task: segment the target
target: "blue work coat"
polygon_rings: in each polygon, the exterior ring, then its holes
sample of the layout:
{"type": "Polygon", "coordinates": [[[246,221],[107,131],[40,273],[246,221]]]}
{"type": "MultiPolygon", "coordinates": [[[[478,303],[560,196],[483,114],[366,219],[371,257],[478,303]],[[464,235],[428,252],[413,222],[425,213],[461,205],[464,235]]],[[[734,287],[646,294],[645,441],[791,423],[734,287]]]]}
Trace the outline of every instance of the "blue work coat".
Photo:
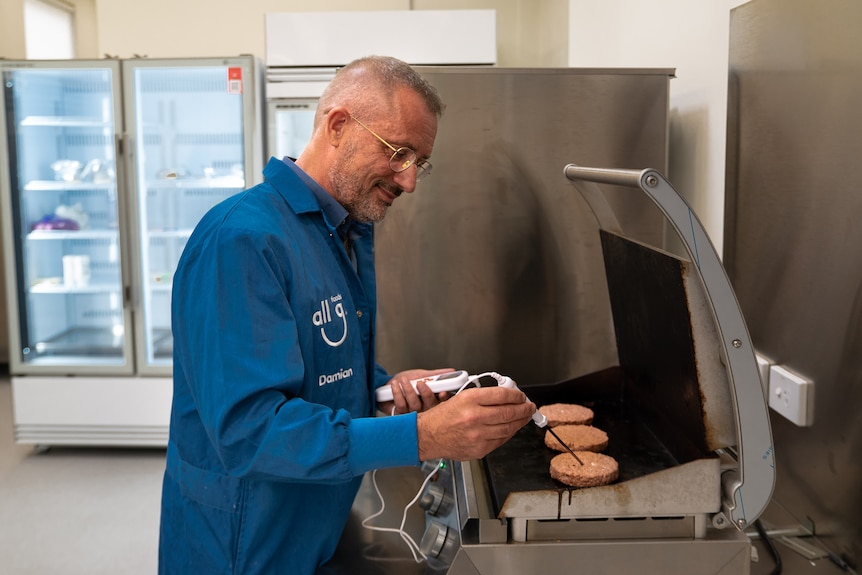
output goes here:
{"type": "Polygon", "coordinates": [[[265,182],[215,205],[201,220],[184,249],[175,275],[172,299],[172,325],[174,340],[174,389],[166,469],[163,482],[159,572],[165,574],[312,574],[333,555],[364,473],[376,468],[419,464],[415,414],[375,418],[373,390],[390,378],[374,361],[376,300],[371,228],[354,242],[356,269],[339,238],[311,188],[316,184],[296,166],[273,158],[264,169],[265,182]]]}

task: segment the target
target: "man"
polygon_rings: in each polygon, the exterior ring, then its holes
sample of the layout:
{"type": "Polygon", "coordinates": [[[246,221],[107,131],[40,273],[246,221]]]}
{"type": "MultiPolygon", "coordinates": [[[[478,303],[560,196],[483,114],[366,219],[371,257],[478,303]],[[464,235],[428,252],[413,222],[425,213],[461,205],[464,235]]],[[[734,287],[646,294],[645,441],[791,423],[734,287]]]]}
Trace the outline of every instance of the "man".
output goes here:
{"type": "Polygon", "coordinates": [[[311,142],[296,161],[271,159],[264,171],[265,182],[214,207],[199,223],[180,259],[174,282],[172,320],[174,339],[174,395],[163,494],[160,542],[160,573],[312,574],[333,555],[364,473],[375,468],[412,465],[442,457],[460,460],[479,458],[499,446],[530,420],[535,408],[518,389],[495,388],[468,389],[443,402],[424,384],[414,393],[408,380],[448,370],[410,370],[391,377],[375,362],[376,299],[371,227],[403,193],[413,193],[419,176],[427,172],[442,105],[436,91],[410,67],[394,58],[368,57],[341,68],[320,99],[311,142]],[[376,407],[373,389],[389,383],[395,401],[376,407]],[[373,417],[377,407],[393,417],[373,417]]]}

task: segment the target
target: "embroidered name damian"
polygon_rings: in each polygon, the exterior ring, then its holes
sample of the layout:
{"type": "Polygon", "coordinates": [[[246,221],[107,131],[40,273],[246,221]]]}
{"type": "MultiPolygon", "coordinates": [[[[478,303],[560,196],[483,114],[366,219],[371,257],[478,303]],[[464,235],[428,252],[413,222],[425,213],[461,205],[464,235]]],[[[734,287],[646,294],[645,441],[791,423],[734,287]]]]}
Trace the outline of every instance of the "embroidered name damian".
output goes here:
{"type": "Polygon", "coordinates": [[[353,376],[353,368],[348,368],[346,369],[341,369],[337,372],[327,375],[319,375],[319,386],[323,386],[327,384],[342,380],[353,376]]]}

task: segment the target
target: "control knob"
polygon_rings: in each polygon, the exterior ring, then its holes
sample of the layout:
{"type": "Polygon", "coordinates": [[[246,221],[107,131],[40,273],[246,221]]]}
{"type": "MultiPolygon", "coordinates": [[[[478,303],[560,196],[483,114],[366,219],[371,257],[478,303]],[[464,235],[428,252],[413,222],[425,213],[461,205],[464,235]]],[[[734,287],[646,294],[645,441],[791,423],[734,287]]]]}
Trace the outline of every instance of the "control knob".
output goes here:
{"type": "Polygon", "coordinates": [[[429,483],[426,487],[419,501],[419,506],[427,511],[427,513],[431,515],[437,515],[439,511],[445,495],[445,490],[443,486],[437,483],[429,483]]]}
{"type": "Polygon", "coordinates": [[[448,531],[448,526],[436,521],[431,521],[426,530],[420,542],[420,549],[425,556],[437,558],[444,547],[447,539],[448,531]]]}

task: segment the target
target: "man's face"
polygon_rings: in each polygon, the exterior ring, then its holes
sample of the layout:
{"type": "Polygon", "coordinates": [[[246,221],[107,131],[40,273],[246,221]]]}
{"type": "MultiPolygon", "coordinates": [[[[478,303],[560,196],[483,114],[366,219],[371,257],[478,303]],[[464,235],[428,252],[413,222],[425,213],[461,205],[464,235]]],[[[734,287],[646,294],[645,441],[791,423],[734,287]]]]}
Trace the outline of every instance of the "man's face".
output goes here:
{"type": "Polygon", "coordinates": [[[395,148],[406,147],[416,151],[418,161],[430,156],[436,134],[437,124],[436,116],[428,111],[423,101],[413,93],[405,90],[396,98],[396,105],[387,117],[359,118],[367,128],[352,119],[347,120],[346,137],[339,154],[331,166],[329,175],[335,197],[348,211],[352,219],[362,222],[380,222],[385,216],[388,208],[404,192],[413,192],[416,186],[417,167],[412,165],[402,172],[394,172],[389,165],[393,151],[371,133],[369,129],[395,148]]]}

